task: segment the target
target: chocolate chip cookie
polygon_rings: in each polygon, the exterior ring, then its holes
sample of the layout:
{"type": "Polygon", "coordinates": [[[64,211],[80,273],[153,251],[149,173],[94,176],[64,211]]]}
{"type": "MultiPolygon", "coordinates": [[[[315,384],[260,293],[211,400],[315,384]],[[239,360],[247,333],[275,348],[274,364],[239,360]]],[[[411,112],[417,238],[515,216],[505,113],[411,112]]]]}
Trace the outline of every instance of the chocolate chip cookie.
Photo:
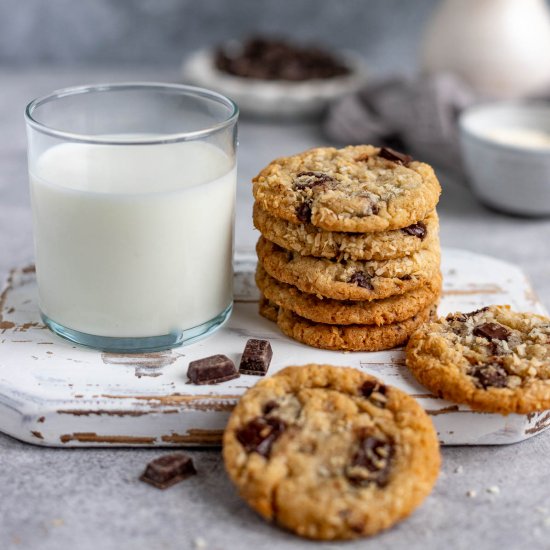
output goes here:
{"type": "Polygon", "coordinates": [[[436,305],[430,305],[410,318],[403,321],[379,326],[362,324],[340,325],[317,323],[304,318],[284,308],[279,308],[277,319],[277,324],[283,333],[293,339],[310,346],[323,349],[339,351],[379,351],[391,349],[406,343],[412,333],[420,326],[434,317],[436,309],[436,305]]]}
{"type": "Polygon", "coordinates": [[[423,286],[403,294],[379,300],[365,301],[351,301],[335,300],[328,298],[321,299],[312,294],[301,292],[297,287],[278,281],[269,275],[259,264],[256,273],[256,282],[264,297],[274,304],[289,310],[305,318],[318,323],[339,324],[343,325],[358,324],[381,325],[404,321],[437,301],[440,295],[442,279],[440,274],[423,286]]]}
{"type": "Polygon", "coordinates": [[[269,320],[273,322],[277,321],[279,306],[265,297],[264,295],[260,295],[259,304],[259,311],[260,315],[269,320]]]}
{"type": "Polygon", "coordinates": [[[439,226],[437,214],[434,210],[423,220],[401,229],[371,233],[349,233],[323,230],[308,223],[296,224],[274,216],[255,203],[253,213],[254,225],[267,239],[286,249],[302,254],[328,258],[358,260],[382,260],[402,257],[419,251],[428,235],[437,235],[439,226]]]}
{"type": "Polygon", "coordinates": [[[476,410],[505,414],[512,413],[525,414],[550,408],[550,319],[539,315],[511,311],[508,306],[490,306],[470,313],[456,313],[422,327],[413,334],[406,349],[407,365],[419,382],[436,394],[458,403],[464,403],[476,410]]]}
{"type": "Polygon", "coordinates": [[[360,232],[375,232],[404,228],[425,219],[437,204],[441,190],[440,185],[431,167],[424,163],[415,161],[410,157],[387,148],[379,148],[368,145],[346,147],[342,149],[328,148],[316,148],[294,156],[277,159],[265,168],[253,181],[253,194],[260,207],[275,216],[296,224],[307,223],[329,231],[360,232]]]}
{"type": "Polygon", "coordinates": [[[231,414],[223,439],[223,453],[226,469],[245,501],[263,517],[304,537],[327,540],[348,539],[371,535],[389,527],[409,515],[431,492],[439,472],[440,458],[436,433],[429,417],[410,396],[356,369],[323,365],[307,365],[302,367],[288,367],[272,377],[261,381],[245,393],[231,414]]]}
{"type": "Polygon", "coordinates": [[[406,257],[382,261],[332,261],[328,259],[302,255],[286,250],[262,237],[258,241],[256,249],[260,263],[271,276],[280,281],[295,286],[303,292],[340,300],[369,300],[386,298],[397,294],[401,294],[424,285],[436,278],[439,271],[440,253],[438,237],[434,235],[427,239],[424,247],[418,252],[406,257]]]}

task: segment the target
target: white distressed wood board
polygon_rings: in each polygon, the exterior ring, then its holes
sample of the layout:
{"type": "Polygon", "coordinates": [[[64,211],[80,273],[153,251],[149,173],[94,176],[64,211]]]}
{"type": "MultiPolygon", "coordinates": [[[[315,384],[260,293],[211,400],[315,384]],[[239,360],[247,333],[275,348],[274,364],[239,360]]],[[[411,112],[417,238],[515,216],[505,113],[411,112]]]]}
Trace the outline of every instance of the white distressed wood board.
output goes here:
{"type": "MultiPolygon", "coordinates": [[[[217,385],[197,386],[187,383],[187,365],[191,360],[219,353],[226,354],[238,364],[246,340],[251,337],[270,339],[274,353],[269,376],[286,366],[311,362],[353,366],[368,372],[414,396],[432,417],[443,445],[508,444],[526,439],[550,426],[550,412],[507,416],[479,413],[435,397],[412,379],[404,364],[402,349],[368,353],[349,353],[320,350],[297,343],[281,334],[276,326],[258,315],[256,287],[253,281],[254,256],[239,255],[236,264],[236,298],[234,311],[228,323],[215,334],[192,345],[158,353],[131,355],[104,353],[77,346],[54,335],[41,323],[36,298],[36,280],[32,267],[13,270],[0,297],[0,430],[20,440],[40,445],[74,447],[99,446],[169,446],[218,444],[229,413],[241,394],[260,378],[248,375],[217,385]]],[[[470,311],[489,304],[507,303],[518,310],[546,313],[523,273],[515,266],[490,257],[456,249],[444,249],[443,256],[444,293],[439,310],[440,314],[458,310],[470,311]]]]}

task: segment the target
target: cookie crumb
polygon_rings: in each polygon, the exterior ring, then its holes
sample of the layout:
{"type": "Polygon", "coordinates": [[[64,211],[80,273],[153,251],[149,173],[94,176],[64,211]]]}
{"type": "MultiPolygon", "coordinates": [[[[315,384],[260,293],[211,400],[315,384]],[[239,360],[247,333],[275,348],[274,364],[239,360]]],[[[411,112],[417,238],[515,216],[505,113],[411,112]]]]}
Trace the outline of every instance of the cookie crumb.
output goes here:
{"type": "Polygon", "coordinates": [[[470,498],[475,498],[477,495],[477,491],[472,489],[468,491],[467,490],[466,496],[470,498]]]}
{"type": "Polygon", "coordinates": [[[206,541],[204,538],[200,537],[196,537],[194,540],[194,545],[195,549],[200,550],[205,549],[206,547],[206,541]]]}
{"type": "Polygon", "coordinates": [[[500,493],[500,489],[499,487],[495,485],[496,486],[491,486],[486,489],[486,490],[488,493],[496,495],[500,493]]]}
{"type": "Polygon", "coordinates": [[[458,474],[462,474],[463,472],[463,468],[460,464],[459,466],[455,468],[454,473],[458,474]]]}

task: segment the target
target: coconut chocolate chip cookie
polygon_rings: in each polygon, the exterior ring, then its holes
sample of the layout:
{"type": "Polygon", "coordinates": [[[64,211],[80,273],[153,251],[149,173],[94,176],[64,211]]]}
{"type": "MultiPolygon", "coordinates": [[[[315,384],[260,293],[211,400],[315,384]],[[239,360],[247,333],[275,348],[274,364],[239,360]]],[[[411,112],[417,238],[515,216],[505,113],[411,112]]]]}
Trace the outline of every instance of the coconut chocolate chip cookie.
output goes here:
{"type": "Polygon", "coordinates": [[[369,300],[386,298],[397,294],[401,294],[427,284],[437,278],[439,271],[440,250],[437,236],[433,236],[430,242],[426,241],[426,247],[408,257],[382,261],[332,261],[328,259],[301,255],[284,249],[262,237],[258,241],[256,249],[259,260],[267,273],[277,280],[295,286],[303,292],[340,300],[369,300]]]}
{"type": "Polygon", "coordinates": [[[322,230],[309,223],[295,224],[274,216],[255,203],[253,213],[254,225],[267,239],[286,249],[305,255],[329,258],[357,260],[381,260],[397,258],[409,255],[420,250],[428,235],[438,235],[438,218],[434,209],[425,219],[400,229],[371,233],[350,233],[322,230]]]}
{"type": "Polygon", "coordinates": [[[420,311],[410,318],[403,321],[379,326],[375,325],[354,324],[340,325],[316,323],[302,317],[284,308],[279,307],[277,319],[277,324],[283,333],[293,339],[310,346],[323,349],[339,351],[379,351],[391,349],[406,343],[412,333],[421,325],[435,316],[436,306],[434,305],[420,311]]]}
{"type": "Polygon", "coordinates": [[[254,196],[260,207],[275,216],[296,224],[307,223],[329,231],[360,232],[373,232],[404,228],[425,219],[437,204],[441,190],[440,185],[431,167],[425,163],[414,161],[411,157],[388,148],[379,148],[368,145],[346,147],[342,149],[328,148],[316,148],[294,156],[277,159],[265,168],[253,181],[254,196]]]}
{"type": "Polygon", "coordinates": [[[419,382],[438,395],[455,402],[468,404],[473,409],[488,412],[525,414],[550,408],[550,319],[539,315],[514,312],[507,306],[491,306],[469,313],[456,313],[422,327],[413,334],[406,349],[407,365],[419,382]]]}
{"type": "Polygon", "coordinates": [[[263,517],[302,536],[314,539],[348,539],[371,535],[389,527],[410,514],[431,492],[439,472],[440,458],[436,433],[429,417],[411,397],[356,369],[323,365],[307,365],[302,367],[288,367],[272,377],[261,381],[245,393],[233,411],[224,433],[223,452],[226,469],[245,501],[263,517]]]}
{"type": "Polygon", "coordinates": [[[403,294],[379,300],[365,301],[350,301],[334,300],[329,298],[321,299],[312,294],[308,294],[291,285],[278,281],[269,275],[259,264],[256,273],[256,282],[264,297],[271,302],[314,322],[345,325],[356,324],[381,325],[404,321],[437,301],[441,291],[442,279],[440,274],[423,286],[403,294]]]}

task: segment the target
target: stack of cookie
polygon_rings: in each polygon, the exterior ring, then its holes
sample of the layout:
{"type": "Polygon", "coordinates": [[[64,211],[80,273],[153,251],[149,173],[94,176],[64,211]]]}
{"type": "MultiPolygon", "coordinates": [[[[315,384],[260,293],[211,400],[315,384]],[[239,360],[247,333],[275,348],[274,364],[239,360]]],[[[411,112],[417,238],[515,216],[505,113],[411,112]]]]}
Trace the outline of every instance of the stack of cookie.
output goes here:
{"type": "Polygon", "coordinates": [[[342,148],[318,148],[290,157],[275,160],[254,179],[254,224],[262,234],[257,244],[258,264],[256,280],[262,294],[260,313],[278,324],[285,334],[303,343],[324,349],[366,351],[389,349],[404,343],[415,329],[433,314],[441,292],[440,253],[436,207],[440,193],[440,185],[431,167],[391,149],[364,145],[342,148]]]}

